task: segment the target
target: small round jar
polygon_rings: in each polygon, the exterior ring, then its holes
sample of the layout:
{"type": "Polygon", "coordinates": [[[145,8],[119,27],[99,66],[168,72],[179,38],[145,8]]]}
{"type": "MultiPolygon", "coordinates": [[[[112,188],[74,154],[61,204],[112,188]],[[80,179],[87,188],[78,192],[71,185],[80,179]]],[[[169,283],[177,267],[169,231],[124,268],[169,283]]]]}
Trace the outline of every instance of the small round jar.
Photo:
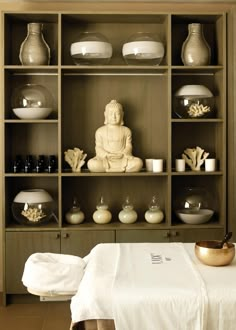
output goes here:
{"type": "Polygon", "coordinates": [[[159,65],[163,59],[165,51],[163,43],[159,39],[159,37],[155,35],[150,33],[139,32],[127,38],[129,39],[123,44],[122,50],[122,54],[126,63],[130,65],[159,65]]]}
{"type": "Polygon", "coordinates": [[[112,215],[110,211],[108,210],[108,206],[105,202],[103,197],[101,197],[100,201],[96,207],[97,210],[93,213],[93,219],[95,223],[100,224],[105,224],[110,223],[111,219],[112,219],[112,215]]]}
{"type": "Polygon", "coordinates": [[[122,210],[119,212],[118,217],[121,222],[125,224],[131,224],[136,222],[137,220],[137,212],[135,211],[133,206],[130,201],[128,197],[127,197],[124,204],[122,206],[122,210]]]}
{"type": "Polygon", "coordinates": [[[155,224],[160,223],[162,222],[164,218],[164,214],[162,210],[161,210],[156,196],[153,196],[151,201],[149,205],[149,209],[145,212],[145,218],[148,223],[155,224]]]}
{"type": "Polygon", "coordinates": [[[53,216],[53,204],[54,206],[53,200],[50,194],[46,191],[42,189],[32,189],[28,190],[24,190],[18,193],[15,197],[12,204],[12,212],[15,219],[18,223],[28,225],[40,225],[49,221],[53,216]]]}
{"type": "Polygon", "coordinates": [[[36,84],[26,84],[19,87],[14,90],[12,94],[11,101],[12,109],[14,113],[18,118],[23,119],[30,119],[28,120],[37,119],[44,119],[49,116],[53,109],[53,98],[51,94],[44,86],[36,84]]]}
{"type": "Polygon", "coordinates": [[[73,60],[76,65],[102,65],[107,64],[112,56],[112,45],[105,36],[100,33],[84,32],[79,35],[78,39],[73,42],[70,47],[70,53],[73,60]]]}
{"type": "Polygon", "coordinates": [[[73,225],[82,223],[84,220],[85,216],[83,212],[81,211],[80,207],[76,198],[74,196],[73,203],[73,204],[71,208],[66,212],[65,216],[66,222],[73,225]]]}
{"type": "Polygon", "coordinates": [[[173,106],[173,110],[176,115],[180,118],[190,118],[194,119],[210,117],[214,117],[214,97],[212,93],[208,88],[203,85],[185,85],[178,89],[174,95],[173,106]]]}
{"type": "Polygon", "coordinates": [[[175,206],[175,212],[178,218],[185,223],[190,224],[202,224],[208,222],[212,217],[214,213],[214,200],[213,196],[206,188],[200,187],[187,187],[180,191],[174,202],[175,206]]]}

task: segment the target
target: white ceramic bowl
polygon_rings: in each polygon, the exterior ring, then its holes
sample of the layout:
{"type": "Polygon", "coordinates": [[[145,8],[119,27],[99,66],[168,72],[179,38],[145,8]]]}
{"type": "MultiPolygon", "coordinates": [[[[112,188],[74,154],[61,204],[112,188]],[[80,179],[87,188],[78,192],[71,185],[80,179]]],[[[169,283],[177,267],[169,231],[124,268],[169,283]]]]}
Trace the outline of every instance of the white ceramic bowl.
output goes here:
{"type": "Polygon", "coordinates": [[[196,212],[184,209],[180,210],[178,210],[177,209],[176,214],[179,218],[181,220],[185,223],[190,224],[202,224],[208,222],[213,215],[214,211],[210,209],[201,209],[197,211],[196,212]]]}
{"type": "Polygon", "coordinates": [[[31,120],[38,119],[44,119],[48,117],[52,111],[52,108],[13,108],[12,110],[17,117],[21,119],[27,119],[31,120]]]}

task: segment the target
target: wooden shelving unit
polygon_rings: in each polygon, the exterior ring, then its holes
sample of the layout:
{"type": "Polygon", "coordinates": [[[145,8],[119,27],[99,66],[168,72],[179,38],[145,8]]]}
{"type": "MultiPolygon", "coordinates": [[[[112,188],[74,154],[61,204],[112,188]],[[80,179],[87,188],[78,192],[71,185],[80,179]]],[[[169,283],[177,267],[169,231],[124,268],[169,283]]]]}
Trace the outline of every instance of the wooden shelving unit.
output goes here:
{"type": "Polygon", "coordinates": [[[2,156],[4,160],[2,194],[3,198],[4,274],[4,293],[5,297],[27,293],[21,282],[23,267],[29,255],[35,252],[49,252],[76,254],[82,256],[86,255],[94,245],[103,242],[141,242],[145,241],[162,242],[177,241],[190,242],[202,239],[217,239],[222,237],[227,230],[228,198],[228,187],[227,120],[230,108],[227,86],[228,73],[227,62],[227,13],[218,6],[219,10],[212,5],[211,10],[198,12],[194,10],[170,11],[134,12],[130,9],[126,11],[103,12],[93,11],[62,11],[3,12],[4,59],[1,83],[3,90],[3,145],[2,156]],[[141,158],[161,158],[165,160],[164,172],[159,174],[142,171],[138,173],[91,173],[84,167],[81,173],[72,173],[64,160],[64,151],[69,148],[78,147],[88,153],[87,160],[94,156],[94,134],[96,129],[103,124],[103,114],[105,106],[112,99],[116,99],[123,105],[125,114],[125,125],[131,128],[133,135],[133,154],[141,158]],[[42,226],[23,226],[14,221],[11,210],[11,204],[15,196],[21,189],[43,188],[51,194],[55,201],[55,220],[42,226]],[[48,88],[54,97],[55,110],[49,119],[35,121],[18,119],[13,116],[10,100],[12,90],[19,85],[32,82],[41,84],[48,88]],[[211,221],[202,225],[187,225],[177,219],[173,209],[174,200],[184,186],[200,186],[206,187],[215,194],[217,201],[215,215],[211,221]],[[216,118],[195,120],[175,118],[172,111],[173,94],[181,86],[187,84],[202,84],[208,87],[216,97],[216,118]],[[158,33],[165,44],[165,56],[160,66],[134,66],[126,65],[121,54],[122,44],[131,34],[140,30],[158,33]],[[101,31],[113,44],[113,57],[108,65],[100,66],[75,66],[69,53],[70,44],[81,31],[101,31]],[[44,36],[51,49],[52,56],[50,66],[22,66],[18,59],[20,44],[25,39],[27,22],[39,21],[44,23],[44,36]],[[186,37],[188,24],[195,21],[205,24],[206,38],[211,48],[213,56],[209,66],[199,67],[184,67],[180,60],[181,46],[186,37]],[[189,170],[183,173],[176,173],[173,160],[187,147],[194,147],[198,145],[208,151],[218,159],[218,166],[215,172],[208,173],[204,171],[197,173],[189,170]],[[18,155],[48,155],[55,154],[58,159],[58,170],[54,173],[12,173],[12,160],[18,155]],[[158,225],[151,225],[145,222],[144,214],[153,195],[157,195],[162,209],[165,215],[164,222],[158,225]],[[98,225],[93,222],[92,215],[101,194],[105,197],[113,216],[112,222],[107,225],[98,225]],[[121,224],[118,219],[118,213],[127,194],[131,198],[138,213],[138,222],[131,225],[121,224]],[[71,226],[65,222],[65,213],[71,207],[74,194],[76,195],[85,214],[85,220],[83,224],[71,226]]]}

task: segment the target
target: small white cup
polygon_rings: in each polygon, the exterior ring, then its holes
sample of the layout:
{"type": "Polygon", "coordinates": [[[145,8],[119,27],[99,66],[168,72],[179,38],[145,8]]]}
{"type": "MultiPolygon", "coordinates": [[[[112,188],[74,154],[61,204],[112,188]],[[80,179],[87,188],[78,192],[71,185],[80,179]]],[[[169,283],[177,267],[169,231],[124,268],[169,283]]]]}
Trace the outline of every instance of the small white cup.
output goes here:
{"type": "Polygon", "coordinates": [[[145,159],[145,163],[146,169],[148,172],[152,172],[153,170],[153,159],[145,159]]]}
{"type": "Polygon", "coordinates": [[[153,159],[153,172],[163,172],[163,159],[153,159]]]}
{"type": "Polygon", "coordinates": [[[177,172],[184,172],[185,170],[185,160],[183,159],[176,159],[175,162],[175,168],[177,172]]]}
{"type": "Polygon", "coordinates": [[[216,170],[216,159],[212,158],[209,158],[205,159],[205,171],[210,172],[212,172],[216,170]]]}

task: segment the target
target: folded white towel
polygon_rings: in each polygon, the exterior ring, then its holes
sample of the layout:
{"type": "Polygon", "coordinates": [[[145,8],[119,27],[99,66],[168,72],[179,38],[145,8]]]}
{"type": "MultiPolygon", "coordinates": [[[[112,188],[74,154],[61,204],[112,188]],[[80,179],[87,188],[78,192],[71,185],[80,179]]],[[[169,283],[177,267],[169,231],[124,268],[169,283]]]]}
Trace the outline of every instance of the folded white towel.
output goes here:
{"type": "Polygon", "coordinates": [[[32,291],[41,292],[47,292],[51,295],[58,294],[69,293],[73,294],[77,292],[80,282],[84,274],[86,263],[82,258],[75,256],[62,254],[48,253],[33,253],[27,260],[25,264],[22,280],[23,284],[32,291]]]}

